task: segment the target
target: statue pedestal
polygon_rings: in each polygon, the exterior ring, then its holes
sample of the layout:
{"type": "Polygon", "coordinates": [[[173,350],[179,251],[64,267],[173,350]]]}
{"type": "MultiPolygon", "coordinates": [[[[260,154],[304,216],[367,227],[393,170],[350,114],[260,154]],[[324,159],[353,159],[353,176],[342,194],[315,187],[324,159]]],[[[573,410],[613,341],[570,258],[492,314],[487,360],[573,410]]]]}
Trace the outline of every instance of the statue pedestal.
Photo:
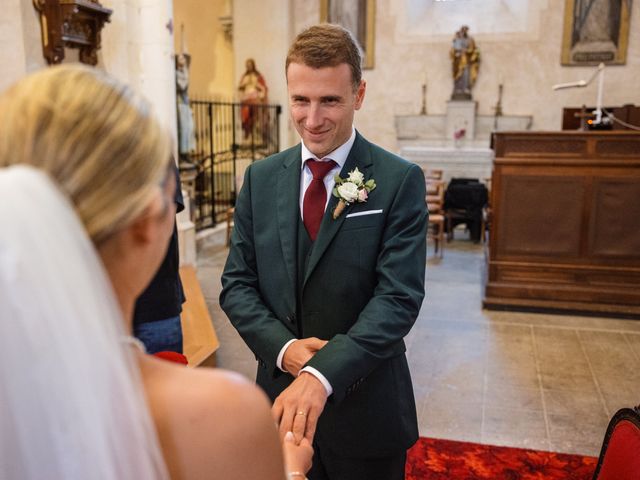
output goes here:
{"type": "Polygon", "coordinates": [[[464,138],[475,139],[475,122],[477,107],[476,101],[468,101],[452,100],[447,102],[447,107],[445,131],[446,138],[455,138],[456,134],[460,135],[464,138]]]}

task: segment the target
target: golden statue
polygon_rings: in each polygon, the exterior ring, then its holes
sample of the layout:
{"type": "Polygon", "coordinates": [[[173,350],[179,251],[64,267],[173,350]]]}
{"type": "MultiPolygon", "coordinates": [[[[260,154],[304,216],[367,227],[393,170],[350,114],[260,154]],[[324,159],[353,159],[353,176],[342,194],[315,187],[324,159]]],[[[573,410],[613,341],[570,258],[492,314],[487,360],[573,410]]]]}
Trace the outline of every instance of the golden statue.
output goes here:
{"type": "Polygon", "coordinates": [[[462,26],[460,30],[455,34],[450,52],[450,56],[452,61],[452,70],[454,82],[454,89],[451,98],[453,100],[471,100],[471,90],[477,79],[480,61],[480,53],[473,38],[468,34],[469,26],[462,26]]]}

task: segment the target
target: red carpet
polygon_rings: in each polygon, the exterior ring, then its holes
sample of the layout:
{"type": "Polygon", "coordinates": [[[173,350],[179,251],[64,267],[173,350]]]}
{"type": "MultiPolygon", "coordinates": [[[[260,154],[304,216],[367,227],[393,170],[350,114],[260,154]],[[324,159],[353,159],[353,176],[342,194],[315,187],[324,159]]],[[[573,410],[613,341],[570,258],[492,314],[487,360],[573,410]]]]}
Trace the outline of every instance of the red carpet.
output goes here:
{"type": "Polygon", "coordinates": [[[566,454],[477,444],[473,443],[425,438],[420,438],[414,447],[409,451],[406,469],[406,480],[481,480],[485,479],[500,480],[591,480],[598,458],[566,454]]]}

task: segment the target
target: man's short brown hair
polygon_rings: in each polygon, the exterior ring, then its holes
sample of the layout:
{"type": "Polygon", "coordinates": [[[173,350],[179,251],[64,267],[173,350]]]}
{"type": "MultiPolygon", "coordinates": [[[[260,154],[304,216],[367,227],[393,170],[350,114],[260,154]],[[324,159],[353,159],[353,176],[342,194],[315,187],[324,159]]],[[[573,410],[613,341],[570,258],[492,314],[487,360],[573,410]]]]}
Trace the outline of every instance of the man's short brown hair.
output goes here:
{"type": "Polygon", "coordinates": [[[299,63],[314,68],[333,67],[346,63],[351,68],[352,80],[355,91],[362,80],[362,72],[361,68],[362,60],[361,52],[357,42],[349,30],[334,24],[320,24],[306,29],[298,35],[290,48],[286,59],[285,74],[288,70],[288,66],[292,63],[299,63]]]}

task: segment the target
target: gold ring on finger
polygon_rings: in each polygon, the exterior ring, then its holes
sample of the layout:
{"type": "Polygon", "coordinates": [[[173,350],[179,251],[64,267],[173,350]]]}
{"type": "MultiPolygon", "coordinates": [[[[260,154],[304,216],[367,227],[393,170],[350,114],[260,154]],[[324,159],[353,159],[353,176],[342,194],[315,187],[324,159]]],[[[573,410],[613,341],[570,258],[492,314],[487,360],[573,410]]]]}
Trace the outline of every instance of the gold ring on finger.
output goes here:
{"type": "Polygon", "coordinates": [[[302,411],[298,411],[297,414],[298,415],[306,415],[306,413],[302,411]]]}

